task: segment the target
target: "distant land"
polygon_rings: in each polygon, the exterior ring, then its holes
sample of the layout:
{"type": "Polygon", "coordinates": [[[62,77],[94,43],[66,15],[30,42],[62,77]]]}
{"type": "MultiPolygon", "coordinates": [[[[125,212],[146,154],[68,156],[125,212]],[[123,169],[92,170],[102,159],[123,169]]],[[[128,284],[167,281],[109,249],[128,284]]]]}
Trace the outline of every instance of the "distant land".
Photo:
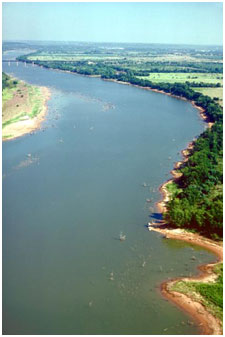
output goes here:
{"type": "MultiPolygon", "coordinates": [[[[164,199],[157,203],[159,213],[158,220],[147,223],[148,231],[159,232],[167,239],[177,239],[206,248],[217,255],[219,262],[201,267],[202,274],[197,277],[177,279],[163,283],[161,288],[163,295],[184,309],[198,321],[204,334],[222,334],[223,300],[223,267],[222,263],[223,253],[223,137],[223,46],[217,46],[162,44],[129,43],[66,42],[54,41],[3,41],[3,62],[7,62],[9,70],[10,62],[33,66],[37,66],[49,71],[60,70],[59,75],[63,72],[93,77],[108,81],[124,84],[155,92],[159,95],[167,95],[185,101],[190,102],[200,116],[206,123],[206,128],[199,137],[191,139],[186,149],[182,151],[183,159],[176,163],[172,171],[173,178],[162,184],[160,190],[164,199]],[[13,52],[20,50],[20,55],[15,56],[13,52]]],[[[10,90],[10,99],[15,99],[18,88],[18,82],[10,90]]],[[[15,115],[10,114],[10,121],[4,120],[3,130],[7,123],[13,124],[15,115]]],[[[13,79],[4,74],[3,77],[9,85],[13,83],[13,79]]],[[[8,91],[5,91],[5,105],[8,99],[8,91]]],[[[193,255],[190,260],[195,261],[197,257],[193,255]]],[[[146,203],[151,203],[152,199],[146,199],[146,203]]],[[[149,187],[144,181],[143,187],[149,187]]],[[[114,275],[112,271],[111,276],[114,282],[114,275]]],[[[41,104],[45,104],[44,97],[41,104]]],[[[26,86],[22,89],[28,90],[26,86]]]]}

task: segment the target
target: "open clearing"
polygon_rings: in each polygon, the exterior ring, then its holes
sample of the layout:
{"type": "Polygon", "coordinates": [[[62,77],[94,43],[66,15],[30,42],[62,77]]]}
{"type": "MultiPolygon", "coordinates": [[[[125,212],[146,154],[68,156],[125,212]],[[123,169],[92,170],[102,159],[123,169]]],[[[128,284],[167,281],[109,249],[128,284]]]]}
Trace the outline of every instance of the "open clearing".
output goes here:
{"type": "Polygon", "coordinates": [[[10,123],[11,119],[15,119],[22,118],[26,115],[28,115],[31,117],[37,114],[41,105],[40,88],[30,86],[20,81],[17,86],[9,89],[7,88],[3,90],[3,97],[2,118],[3,126],[10,123]]]}
{"type": "Polygon", "coordinates": [[[37,87],[29,85],[19,81],[17,85],[11,88],[5,88],[2,93],[2,135],[3,139],[9,138],[13,137],[12,129],[11,125],[19,125],[19,123],[27,124],[42,111],[45,105],[46,95],[41,87],[37,87]]]}
{"type": "Polygon", "coordinates": [[[206,62],[221,63],[221,60],[213,60],[208,58],[200,57],[196,57],[188,55],[167,54],[163,55],[156,55],[149,52],[145,53],[141,53],[133,51],[131,51],[124,53],[120,50],[113,50],[113,52],[103,53],[94,53],[93,55],[79,52],[73,53],[49,53],[41,52],[37,55],[31,55],[27,58],[33,61],[39,60],[42,61],[68,61],[89,60],[87,59],[94,60],[103,59],[107,60],[112,59],[119,59],[124,60],[124,56],[127,60],[139,62],[179,62],[183,63],[188,62],[195,62],[199,63],[206,62]]]}
{"type": "Polygon", "coordinates": [[[92,60],[103,60],[101,59],[108,60],[116,60],[122,58],[120,57],[115,55],[110,56],[106,56],[101,54],[96,54],[93,56],[82,54],[58,54],[44,55],[40,54],[40,55],[29,56],[28,59],[32,61],[38,61],[36,60],[43,61],[73,61],[92,60]]]}
{"type": "Polygon", "coordinates": [[[215,84],[220,83],[222,86],[223,82],[223,76],[222,74],[212,73],[178,73],[172,72],[174,73],[152,73],[148,75],[150,76],[140,76],[139,78],[145,79],[154,82],[159,82],[176,83],[174,82],[182,83],[187,82],[185,81],[199,83],[199,82],[215,84]]]}
{"type": "Polygon", "coordinates": [[[210,97],[213,98],[215,97],[219,99],[219,104],[223,106],[223,88],[216,88],[204,87],[206,88],[202,87],[204,88],[191,88],[194,90],[210,97]]]}

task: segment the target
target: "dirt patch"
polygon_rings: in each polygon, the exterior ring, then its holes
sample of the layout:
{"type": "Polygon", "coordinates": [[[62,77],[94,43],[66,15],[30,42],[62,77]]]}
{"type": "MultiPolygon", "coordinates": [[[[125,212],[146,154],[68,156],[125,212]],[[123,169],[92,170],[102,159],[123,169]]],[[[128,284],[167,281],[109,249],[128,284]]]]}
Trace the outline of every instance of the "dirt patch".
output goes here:
{"type": "Polygon", "coordinates": [[[198,325],[201,331],[201,334],[208,335],[222,335],[222,330],[221,325],[219,320],[210,313],[208,311],[200,302],[191,298],[186,295],[179,292],[172,291],[168,288],[177,281],[171,281],[170,283],[166,282],[161,285],[161,291],[164,297],[170,300],[176,304],[180,308],[190,314],[195,321],[198,325]]]}
{"type": "Polygon", "coordinates": [[[47,101],[50,97],[50,92],[48,88],[44,87],[40,87],[32,86],[28,85],[23,82],[19,82],[19,83],[13,92],[12,98],[5,101],[3,105],[2,120],[3,125],[2,134],[3,140],[12,139],[24,135],[33,131],[40,127],[41,124],[45,117],[47,109],[47,101]]]}
{"type": "MultiPolygon", "coordinates": [[[[222,328],[220,320],[216,317],[212,315],[202,303],[182,293],[176,291],[172,291],[171,289],[174,283],[180,280],[187,282],[197,282],[201,281],[206,283],[214,281],[217,276],[213,271],[214,264],[210,264],[199,267],[200,273],[196,277],[188,278],[177,278],[168,282],[164,282],[161,286],[161,291],[163,296],[175,303],[179,307],[189,313],[198,324],[201,329],[202,334],[222,335],[222,328]]],[[[217,256],[219,261],[223,261],[223,244],[206,238],[198,234],[189,232],[184,229],[178,228],[169,228],[167,224],[163,221],[162,222],[150,224],[149,229],[160,233],[167,239],[175,239],[198,245],[211,251],[217,256]]],[[[171,173],[173,174],[173,178],[161,185],[159,189],[163,197],[161,201],[157,203],[158,210],[162,213],[166,211],[166,204],[170,197],[170,194],[166,186],[179,177],[176,170],[183,164],[182,160],[175,165],[175,169],[171,173]]],[[[190,152],[193,147],[193,143],[190,143],[187,149],[182,152],[185,161],[186,161],[190,152]]]]}
{"type": "MultiPolygon", "coordinates": [[[[207,334],[218,335],[222,334],[222,328],[220,320],[217,317],[213,316],[201,302],[188,296],[185,294],[175,291],[171,290],[172,286],[178,281],[193,282],[202,282],[207,283],[215,281],[217,275],[213,272],[213,268],[216,264],[209,264],[207,265],[199,266],[200,273],[195,277],[187,278],[189,277],[181,278],[177,278],[173,280],[164,282],[162,283],[161,288],[162,295],[173,302],[179,307],[184,310],[192,316],[194,320],[198,323],[201,328],[202,334],[207,334]]],[[[182,240],[200,246],[209,250],[216,254],[220,262],[223,261],[223,247],[222,243],[218,243],[214,241],[201,236],[198,234],[188,232],[183,229],[171,229],[167,227],[165,223],[162,222],[161,224],[151,224],[151,230],[156,231],[162,234],[165,238],[169,239],[173,239],[182,240]]]]}

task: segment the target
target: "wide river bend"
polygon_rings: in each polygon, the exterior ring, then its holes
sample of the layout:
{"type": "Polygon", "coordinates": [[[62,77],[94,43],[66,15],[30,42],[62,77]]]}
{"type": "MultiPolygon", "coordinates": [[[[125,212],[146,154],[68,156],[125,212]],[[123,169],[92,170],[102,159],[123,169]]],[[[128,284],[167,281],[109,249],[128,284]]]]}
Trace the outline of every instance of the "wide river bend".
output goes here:
{"type": "Polygon", "coordinates": [[[181,157],[180,152],[192,139],[203,131],[205,126],[196,109],[188,102],[134,87],[68,73],[44,69],[37,66],[12,63],[3,63],[3,71],[29,83],[49,87],[52,94],[48,104],[47,118],[41,129],[32,134],[3,143],[3,334],[199,334],[198,328],[187,315],[162,297],[159,290],[160,283],[168,278],[197,274],[197,265],[214,261],[215,257],[204,249],[174,240],[167,240],[155,232],[148,232],[145,226],[152,217],[158,217],[154,204],[160,197],[158,188],[169,176],[169,172],[181,157]],[[118,239],[121,231],[126,235],[126,240],[122,242],[118,239]],[[151,204],[145,199],[152,199],[151,204]]]}

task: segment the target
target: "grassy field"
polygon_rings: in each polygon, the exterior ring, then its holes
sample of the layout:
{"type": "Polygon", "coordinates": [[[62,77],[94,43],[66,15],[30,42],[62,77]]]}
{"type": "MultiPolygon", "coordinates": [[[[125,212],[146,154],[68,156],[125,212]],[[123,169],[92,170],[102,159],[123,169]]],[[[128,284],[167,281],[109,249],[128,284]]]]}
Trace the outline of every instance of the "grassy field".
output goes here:
{"type": "Polygon", "coordinates": [[[2,94],[2,134],[3,138],[9,138],[10,136],[5,129],[9,125],[20,121],[29,119],[34,117],[42,111],[44,103],[45,97],[42,96],[41,88],[29,85],[24,83],[25,82],[18,81],[17,85],[11,88],[7,88],[3,89],[2,94]]]}
{"type": "Polygon", "coordinates": [[[49,54],[47,55],[39,55],[29,56],[28,59],[32,61],[37,61],[35,60],[44,61],[80,61],[84,60],[88,61],[88,60],[92,61],[105,60],[116,60],[121,58],[122,57],[111,55],[113,56],[107,56],[100,54],[96,54],[92,56],[91,55],[79,54],[49,54]]]}
{"type": "Polygon", "coordinates": [[[175,73],[152,73],[148,75],[150,76],[138,77],[140,78],[152,81],[153,82],[159,82],[176,83],[174,82],[182,83],[186,82],[186,81],[199,83],[199,82],[216,84],[218,83],[223,84],[223,78],[222,74],[210,73],[177,73],[173,72],[175,73]]]}
{"type": "Polygon", "coordinates": [[[108,52],[108,54],[104,53],[94,53],[93,55],[80,52],[74,53],[49,53],[41,52],[37,55],[32,55],[27,58],[34,61],[36,60],[45,61],[68,61],[89,60],[87,59],[94,60],[103,60],[103,59],[107,60],[112,59],[112,60],[119,59],[123,60],[126,56],[126,60],[130,60],[138,62],[177,62],[181,63],[186,62],[198,62],[196,63],[204,62],[208,62],[221,63],[221,60],[212,60],[202,57],[201,58],[188,55],[171,54],[159,55],[152,54],[148,52],[143,53],[132,51],[127,52],[123,54],[120,49],[118,52],[113,51],[113,53],[108,52]]]}
{"type": "Polygon", "coordinates": [[[223,315],[223,265],[224,264],[220,263],[214,267],[214,271],[218,276],[215,282],[204,283],[202,282],[190,282],[178,281],[172,286],[171,290],[176,291],[183,293],[200,302],[207,307],[210,312],[217,317],[222,321],[223,315]]]}
{"type": "Polygon", "coordinates": [[[208,87],[204,88],[204,87],[202,88],[191,88],[194,90],[210,97],[213,98],[215,97],[219,99],[219,104],[223,106],[223,88],[212,88],[208,87]]]}
{"type": "Polygon", "coordinates": [[[150,61],[159,62],[198,62],[223,62],[221,61],[213,60],[213,61],[206,57],[197,57],[186,54],[187,55],[182,54],[178,54],[174,53],[175,54],[171,54],[159,55],[160,56],[153,55],[150,57],[149,58],[150,61]]]}
{"type": "Polygon", "coordinates": [[[2,93],[2,99],[3,103],[2,112],[2,118],[3,126],[7,122],[8,125],[10,121],[14,122],[14,119],[20,117],[27,115],[31,117],[38,113],[38,109],[41,105],[41,100],[40,96],[41,96],[40,88],[31,86],[26,84],[22,82],[19,82],[18,85],[12,88],[5,88],[2,93]],[[33,113],[34,110],[37,113],[33,113]]]}

